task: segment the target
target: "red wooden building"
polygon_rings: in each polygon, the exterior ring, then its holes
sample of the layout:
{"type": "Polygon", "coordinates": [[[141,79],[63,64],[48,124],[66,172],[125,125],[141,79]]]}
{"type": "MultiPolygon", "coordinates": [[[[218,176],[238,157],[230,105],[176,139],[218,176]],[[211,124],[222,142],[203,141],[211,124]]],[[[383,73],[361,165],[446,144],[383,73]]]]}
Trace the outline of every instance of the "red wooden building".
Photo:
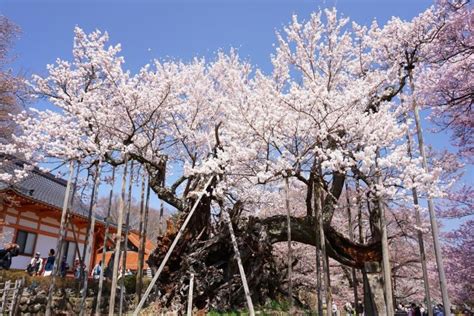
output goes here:
{"type": "MultiPolygon", "coordinates": [[[[47,257],[49,250],[56,248],[59,231],[62,208],[66,187],[66,181],[58,178],[51,174],[42,172],[37,167],[28,172],[27,177],[16,183],[9,183],[0,181],[0,247],[7,243],[17,243],[20,247],[20,255],[13,259],[11,269],[25,269],[34,253],[40,252],[42,257],[47,257]]],[[[74,259],[81,256],[85,242],[88,223],[88,210],[82,201],[75,199],[72,208],[69,212],[69,219],[67,227],[66,240],[63,247],[68,263],[72,268],[74,259]]],[[[91,236],[92,238],[92,255],[84,259],[88,267],[93,267],[102,257],[102,249],[104,241],[106,224],[103,218],[96,218],[91,236]]],[[[128,237],[127,269],[136,270],[138,261],[139,233],[131,230],[128,237]]],[[[24,162],[17,159],[6,161],[4,158],[0,165],[0,173],[12,173],[14,169],[22,168],[24,162]]],[[[145,250],[145,262],[153,248],[153,244],[147,239],[145,250]]],[[[107,242],[106,257],[106,264],[111,256],[109,249],[113,248],[113,242],[109,238],[107,242]]],[[[117,227],[111,226],[109,230],[110,234],[115,233],[117,227]]]]}

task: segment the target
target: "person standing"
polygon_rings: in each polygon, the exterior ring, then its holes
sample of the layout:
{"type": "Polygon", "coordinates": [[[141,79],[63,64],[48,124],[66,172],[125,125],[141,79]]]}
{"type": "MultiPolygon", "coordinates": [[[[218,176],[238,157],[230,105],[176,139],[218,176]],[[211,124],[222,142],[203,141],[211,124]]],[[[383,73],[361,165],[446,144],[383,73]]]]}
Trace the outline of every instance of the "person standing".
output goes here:
{"type": "Polygon", "coordinates": [[[345,314],[348,315],[353,315],[353,308],[351,303],[349,302],[347,302],[344,306],[345,314]]]}
{"type": "Polygon", "coordinates": [[[63,279],[66,276],[67,272],[69,269],[70,268],[68,262],[67,264],[67,260],[66,256],[64,256],[62,262],[61,261],[60,275],[63,279]]]}
{"type": "Polygon", "coordinates": [[[364,306],[362,302],[363,301],[359,301],[358,303],[357,301],[356,308],[356,314],[359,315],[363,315],[364,313],[364,306]]]}
{"type": "Polygon", "coordinates": [[[93,269],[91,275],[92,276],[94,280],[98,280],[100,277],[101,272],[102,268],[101,269],[102,261],[98,261],[100,262],[96,264],[93,269]]]}
{"type": "Polygon", "coordinates": [[[54,266],[55,258],[55,251],[54,249],[50,249],[48,256],[46,260],[43,276],[49,276],[53,273],[52,272],[54,266]]]}
{"type": "Polygon", "coordinates": [[[80,280],[81,278],[82,271],[81,270],[81,266],[82,264],[79,258],[76,258],[74,264],[74,277],[76,280],[80,280]]]}

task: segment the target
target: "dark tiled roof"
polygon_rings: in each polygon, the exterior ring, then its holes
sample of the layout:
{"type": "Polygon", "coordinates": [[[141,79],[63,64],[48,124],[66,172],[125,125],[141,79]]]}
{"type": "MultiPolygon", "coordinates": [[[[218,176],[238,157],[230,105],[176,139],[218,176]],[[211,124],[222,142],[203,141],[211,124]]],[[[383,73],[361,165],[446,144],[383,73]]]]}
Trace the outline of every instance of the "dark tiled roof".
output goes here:
{"type": "MultiPolygon", "coordinates": [[[[34,170],[28,171],[28,176],[20,181],[13,183],[7,183],[0,181],[0,190],[11,189],[16,191],[24,196],[30,197],[35,200],[42,202],[57,208],[62,209],[67,183],[64,179],[56,178],[53,174],[43,172],[37,168],[32,169],[34,170]]],[[[5,173],[13,174],[15,170],[22,170],[25,162],[15,158],[0,156],[0,173],[5,173]]],[[[87,216],[88,208],[80,199],[75,198],[72,212],[80,215],[87,216]]]]}

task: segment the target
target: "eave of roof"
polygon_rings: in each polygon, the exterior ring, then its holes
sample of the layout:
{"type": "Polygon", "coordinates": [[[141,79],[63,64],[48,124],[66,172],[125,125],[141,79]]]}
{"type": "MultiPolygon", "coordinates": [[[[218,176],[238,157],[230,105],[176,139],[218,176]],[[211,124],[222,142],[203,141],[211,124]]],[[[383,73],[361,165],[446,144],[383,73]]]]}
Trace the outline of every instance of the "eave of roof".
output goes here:
{"type": "MultiPolygon", "coordinates": [[[[15,189],[15,188],[10,187],[5,189],[0,190],[0,193],[4,193],[11,192],[24,199],[32,201],[35,203],[42,205],[43,207],[55,210],[59,212],[63,211],[54,205],[50,204],[49,204],[41,200],[35,199],[34,198],[23,193],[15,189]]],[[[73,216],[81,218],[87,221],[88,217],[76,212],[73,211],[69,213],[73,216]]],[[[106,225],[105,221],[102,220],[96,217],[96,223],[100,224],[101,225],[106,225]]]]}

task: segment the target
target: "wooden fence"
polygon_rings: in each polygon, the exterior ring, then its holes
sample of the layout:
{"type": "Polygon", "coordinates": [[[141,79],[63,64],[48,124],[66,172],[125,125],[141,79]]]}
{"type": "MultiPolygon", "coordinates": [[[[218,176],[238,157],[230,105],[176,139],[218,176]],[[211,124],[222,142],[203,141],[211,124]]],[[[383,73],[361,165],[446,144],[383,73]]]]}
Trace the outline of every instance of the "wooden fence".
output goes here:
{"type": "Polygon", "coordinates": [[[12,281],[8,280],[3,283],[0,283],[0,295],[1,299],[0,304],[0,315],[7,315],[12,316],[17,314],[18,303],[22,293],[25,282],[24,278],[16,280],[14,283],[12,281]]]}

